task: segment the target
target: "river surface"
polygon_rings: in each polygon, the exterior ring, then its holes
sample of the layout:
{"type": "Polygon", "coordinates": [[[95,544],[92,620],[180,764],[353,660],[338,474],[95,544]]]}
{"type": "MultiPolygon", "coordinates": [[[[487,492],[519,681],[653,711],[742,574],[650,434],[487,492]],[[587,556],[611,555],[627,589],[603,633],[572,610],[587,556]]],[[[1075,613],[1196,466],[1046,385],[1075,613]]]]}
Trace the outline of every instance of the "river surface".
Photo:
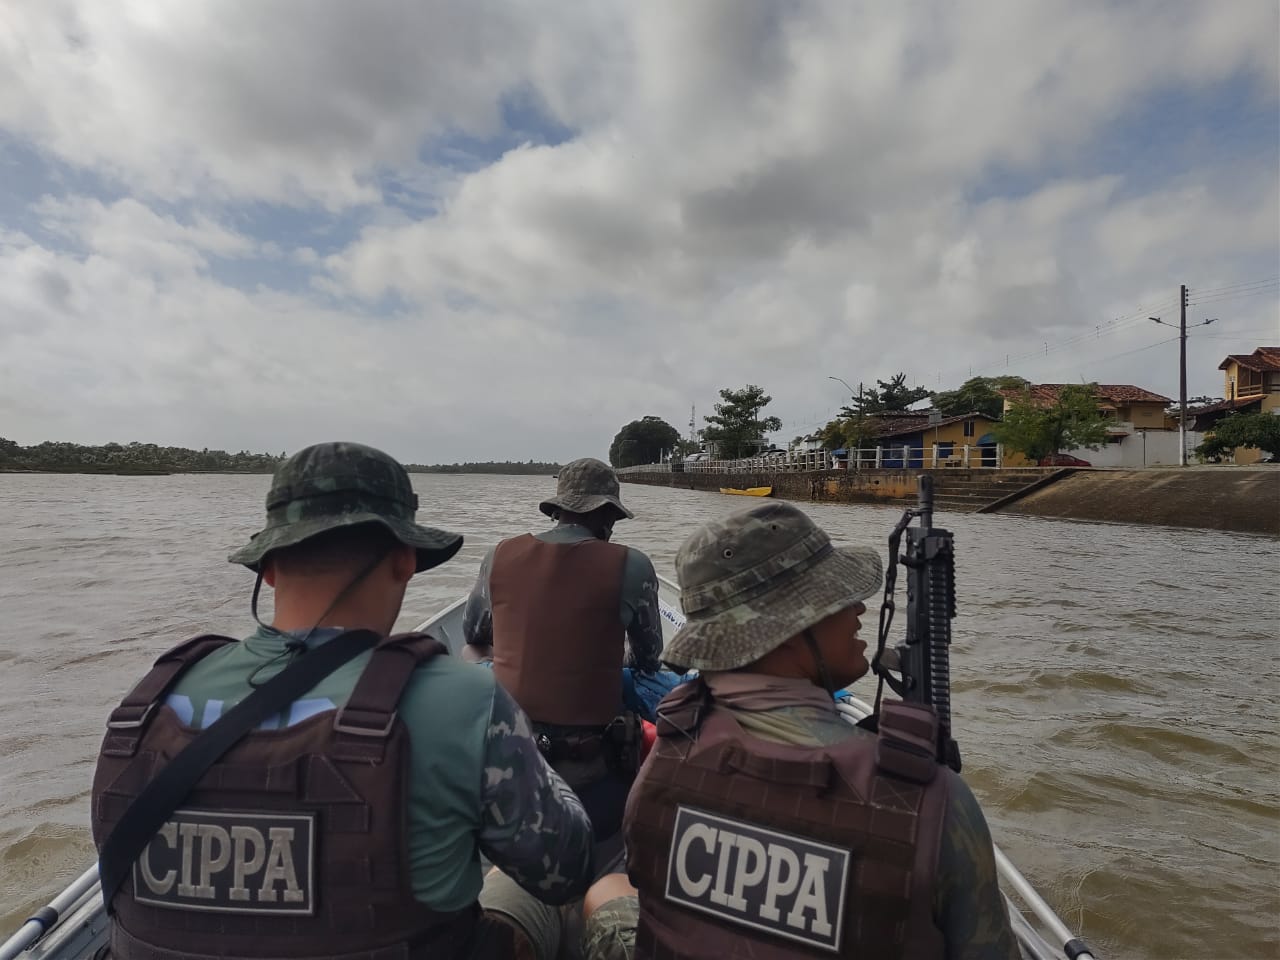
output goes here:
{"type": "MultiPolygon", "coordinates": [[[[1280,939],[1280,540],[1211,531],[1093,524],[993,515],[938,516],[935,522],[956,532],[959,605],[953,652],[954,724],[967,778],[984,805],[996,840],[1066,920],[1108,958],[1276,958],[1280,939]]],[[[248,633],[252,575],[224,558],[260,526],[267,476],[120,477],[0,474],[0,939],[88,865],[93,851],[86,824],[93,766],[106,714],[163,649],[197,632],[248,633]]],[[[484,551],[499,538],[544,526],[535,504],[554,488],[551,477],[415,475],[421,520],[465,533],[466,543],[457,559],[412,581],[399,627],[410,628],[469,589],[484,551]]],[[[676,547],[694,524],[747,505],[738,497],[626,484],[622,492],[638,519],[617,525],[616,538],[648,551],[660,573],[672,575],[676,547]]],[[[801,504],[838,540],[882,545],[899,509],[878,506],[801,504]]],[[[873,695],[865,679],[853,692],[873,695]]]]}

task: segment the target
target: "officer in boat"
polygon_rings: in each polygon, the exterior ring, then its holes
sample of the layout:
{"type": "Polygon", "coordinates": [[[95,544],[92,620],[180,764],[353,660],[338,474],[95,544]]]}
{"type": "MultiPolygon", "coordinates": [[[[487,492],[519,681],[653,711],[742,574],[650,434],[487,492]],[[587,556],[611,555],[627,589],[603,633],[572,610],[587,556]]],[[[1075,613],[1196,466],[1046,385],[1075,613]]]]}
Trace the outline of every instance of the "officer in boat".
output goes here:
{"type": "Polygon", "coordinates": [[[307,447],[278,468],[266,499],[266,526],[228,559],[257,572],[252,615],[263,580],[275,590],[273,618],[243,640],[201,636],[164,655],[111,716],[92,787],[92,824],[111,921],[110,953],[116,960],[221,957],[391,958],[555,957],[559,948],[559,905],[581,897],[592,876],[591,825],[578,799],[542,758],[526,716],[488,672],[447,655],[446,648],[422,634],[391,634],[410,578],[452,558],[463,537],[414,522],[418,499],[403,466],[377,449],[338,441],[307,447]],[[189,790],[163,781],[199,756],[189,790]],[[232,746],[208,744],[239,724],[246,731],[232,746]],[[484,876],[480,854],[497,866],[484,876]]]}
{"type": "Polygon", "coordinates": [[[620,502],[618,477],[606,463],[590,457],[567,463],[558,474],[556,495],[539,503],[539,509],[557,522],[553,529],[503,540],[486,556],[465,610],[464,636],[477,659],[491,657],[496,678],[531,718],[547,758],[582,798],[600,841],[618,833],[626,795],[638,766],[640,725],[634,712],[622,710],[624,665],[646,674],[658,671],[663,639],[658,601],[658,582],[651,560],[640,550],[610,542],[615,522],[634,515],[620,502]]]}
{"type": "Polygon", "coordinates": [[[790,504],[771,502],[702,525],[682,544],[676,560],[686,621],[663,654],[664,662],[699,669],[699,676],[675,689],[659,706],[658,736],[628,800],[624,827],[630,875],[609,874],[591,888],[585,902],[584,953],[595,960],[639,957],[775,960],[800,956],[1017,960],[1019,953],[1001,896],[991,838],[980,807],[962,778],[932,759],[933,714],[923,706],[883,703],[878,735],[853,727],[837,712],[831,694],[867,674],[866,642],[858,636],[868,600],[882,583],[881,557],[869,547],[836,548],[806,514],[790,504]]]}

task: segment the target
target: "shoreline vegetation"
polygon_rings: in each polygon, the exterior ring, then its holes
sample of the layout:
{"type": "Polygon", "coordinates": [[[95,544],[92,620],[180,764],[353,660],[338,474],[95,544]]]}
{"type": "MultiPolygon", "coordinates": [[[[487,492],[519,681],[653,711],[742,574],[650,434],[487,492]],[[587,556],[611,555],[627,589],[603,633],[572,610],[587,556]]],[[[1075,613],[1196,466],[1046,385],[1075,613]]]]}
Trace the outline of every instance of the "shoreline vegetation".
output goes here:
{"type": "MultiPolygon", "coordinates": [[[[271,474],[288,455],[284,452],[277,455],[241,451],[233,453],[205,448],[201,450],[144,443],[89,445],[49,441],[26,447],[0,436],[0,473],[57,473],[135,476],[160,476],[183,473],[271,474]]],[[[548,475],[558,474],[560,464],[530,460],[526,462],[507,461],[473,462],[428,465],[405,464],[409,473],[548,475]]]]}

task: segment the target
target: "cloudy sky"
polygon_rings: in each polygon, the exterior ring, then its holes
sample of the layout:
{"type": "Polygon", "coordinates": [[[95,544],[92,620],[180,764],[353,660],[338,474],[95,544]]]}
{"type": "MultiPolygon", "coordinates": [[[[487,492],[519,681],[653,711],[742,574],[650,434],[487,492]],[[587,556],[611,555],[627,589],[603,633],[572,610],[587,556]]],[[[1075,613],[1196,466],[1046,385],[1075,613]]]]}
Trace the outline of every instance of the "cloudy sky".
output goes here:
{"type": "Polygon", "coordinates": [[[358,438],[415,462],[601,455],[622,423],[653,413],[687,431],[691,405],[708,414],[719,387],[763,384],[788,438],[823,423],[847,394],[831,377],[871,382],[900,371],[931,389],[954,387],[971,374],[1017,373],[1036,381],[1132,383],[1177,397],[1177,332],[1148,321],[1152,313],[1176,323],[1178,284],[1192,288],[1189,319],[1220,318],[1188,341],[1191,394],[1221,394],[1221,357],[1280,341],[1280,7],[1275,0],[973,0],[967,3],[744,0],[540,4],[366,0],[0,0],[0,435],[23,443],[135,441],[290,452],[319,439],[358,438]]]}

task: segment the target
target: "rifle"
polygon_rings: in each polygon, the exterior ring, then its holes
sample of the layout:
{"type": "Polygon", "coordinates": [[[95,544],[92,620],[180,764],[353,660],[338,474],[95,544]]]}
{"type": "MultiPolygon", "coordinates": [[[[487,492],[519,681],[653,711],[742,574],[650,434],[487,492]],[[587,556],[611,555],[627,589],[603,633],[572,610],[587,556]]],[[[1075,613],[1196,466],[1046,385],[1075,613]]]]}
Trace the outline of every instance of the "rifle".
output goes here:
{"type": "Polygon", "coordinates": [[[874,715],[878,715],[885,683],[905,701],[932,706],[938,719],[937,760],[959,773],[961,766],[959,749],[951,734],[949,645],[951,641],[951,620],[956,613],[954,552],[953,535],[949,531],[933,527],[933,478],[926,474],[918,476],[918,506],[906,510],[888,537],[889,561],[885,574],[885,593],[879,617],[878,649],[871,665],[879,680],[874,715]],[[895,610],[894,595],[898,563],[906,568],[907,600],[905,641],[887,654],[886,645],[895,610]],[[899,552],[903,532],[907,537],[906,549],[899,552]],[[919,526],[910,525],[918,517],[919,526]],[[893,675],[895,668],[902,676],[893,675]]]}

